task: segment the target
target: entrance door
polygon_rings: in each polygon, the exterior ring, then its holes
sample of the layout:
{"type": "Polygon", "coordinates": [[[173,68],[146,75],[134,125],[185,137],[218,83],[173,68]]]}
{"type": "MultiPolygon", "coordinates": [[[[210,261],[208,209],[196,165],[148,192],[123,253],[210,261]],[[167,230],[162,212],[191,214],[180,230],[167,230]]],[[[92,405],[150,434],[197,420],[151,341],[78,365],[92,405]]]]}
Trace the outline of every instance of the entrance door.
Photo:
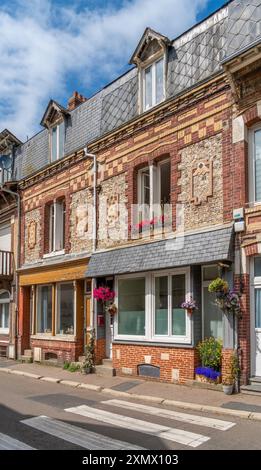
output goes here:
{"type": "Polygon", "coordinates": [[[113,326],[111,322],[111,318],[110,314],[106,313],[105,316],[105,325],[106,343],[106,357],[112,359],[112,344],[113,330],[113,326]]]}
{"type": "Polygon", "coordinates": [[[261,376],[261,286],[259,287],[255,287],[255,316],[254,320],[255,322],[255,375],[257,376],[261,376]]]}

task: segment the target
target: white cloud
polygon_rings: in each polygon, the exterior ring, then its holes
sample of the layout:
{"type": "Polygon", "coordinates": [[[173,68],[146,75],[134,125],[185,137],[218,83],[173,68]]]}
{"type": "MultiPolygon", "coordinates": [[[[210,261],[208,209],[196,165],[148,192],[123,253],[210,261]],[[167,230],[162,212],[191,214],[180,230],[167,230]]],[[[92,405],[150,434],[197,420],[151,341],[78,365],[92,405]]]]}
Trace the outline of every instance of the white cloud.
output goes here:
{"type": "Polygon", "coordinates": [[[206,5],[207,0],[134,0],[124,1],[121,7],[116,8],[115,4],[107,2],[107,8],[90,10],[81,3],[81,9],[70,6],[65,6],[49,0],[32,0],[28,3],[21,0],[14,0],[0,7],[0,29],[1,33],[0,46],[1,67],[0,78],[0,130],[6,127],[23,140],[39,129],[39,123],[50,96],[64,102],[73,91],[68,84],[73,82],[71,76],[77,76],[77,81],[80,86],[79,91],[88,96],[88,87],[95,88],[95,83],[105,83],[116,77],[123,69],[137,44],[145,27],[149,26],[172,38],[178,35],[195,23],[197,14],[200,8],[206,5]]]}

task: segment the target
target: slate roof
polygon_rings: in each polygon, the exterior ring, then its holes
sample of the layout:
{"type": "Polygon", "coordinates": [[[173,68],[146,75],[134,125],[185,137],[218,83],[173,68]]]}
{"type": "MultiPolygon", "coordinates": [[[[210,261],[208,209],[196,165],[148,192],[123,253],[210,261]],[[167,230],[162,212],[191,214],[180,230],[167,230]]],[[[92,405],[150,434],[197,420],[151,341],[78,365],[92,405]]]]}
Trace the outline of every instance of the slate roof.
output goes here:
{"type": "MultiPolygon", "coordinates": [[[[218,73],[222,71],[222,62],[231,55],[250,45],[254,41],[261,41],[261,0],[234,0],[229,2],[206,19],[172,41],[168,51],[168,68],[166,88],[166,99],[173,97],[218,73]]],[[[70,113],[66,121],[65,150],[65,156],[75,151],[132,119],[138,115],[138,77],[137,68],[135,67],[96,94],[70,113]]],[[[19,179],[27,177],[49,164],[48,137],[47,131],[44,130],[18,148],[16,155],[14,169],[14,178],[19,179]]]]}
{"type": "Polygon", "coordinates": [[[233,261],[233,226],[230,226],[216,230],[188,235],[184,237],[184,245],[181,239],[178,241],[170,240],[166,240],[140,245],[100,252],[92,254],[86,273],[86,277],[94,277],[139,272],[152,270],[185,266],[196,264],[203,264],[220,261],[233,261]]]}

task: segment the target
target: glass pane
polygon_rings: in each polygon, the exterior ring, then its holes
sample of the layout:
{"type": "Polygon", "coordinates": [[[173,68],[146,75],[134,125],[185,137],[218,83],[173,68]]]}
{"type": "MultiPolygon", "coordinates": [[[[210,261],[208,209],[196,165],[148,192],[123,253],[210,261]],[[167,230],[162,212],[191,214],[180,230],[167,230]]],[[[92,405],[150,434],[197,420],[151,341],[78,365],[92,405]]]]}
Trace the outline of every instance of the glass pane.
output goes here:
{"type": "Polygon", "coordinates": [[[254,144],[255,164],[255,200],[257,201],[261,201],[261,130],[259,130],[254,133],[254,144]]]}
{"type": "Polygon", "coordinates": [[[2,305],[4,314],[4,317],[3,328],[8,329],[9,329],[9,303],[7,303],[2,305]]]}
{"type": "Polygon", "coordinates": [[[37,315],[37,333],[52,333],[52,286],[39,286],[37,289],[38,296],[37,315]]]}
{"type": "Polygon", "coordinates": [[[169,204],[170,202],[170,163],[169,161],[159,166],[161,167],[160,168],[160,182],[161,194],[160,199],[161,204],[169,204]]]}
{"type": "Polygon", "coordinates": [[[63,121],[59,126],[59,158],[62,158],[64,154],[64,136],[65,126],[63,121]]]}
{"type": "Polygon", "coordinates": [[[64,200],[60,200],[55,203],[55,250],[58,251],[64,248],[64,235],[65,231],[64,229],[65,217],[65,205],[64,200]]]}
{"type": "Polygon", "coordinates": [[[145,70],[145,109],[147,109],[151,107],[152,105],[152,67],[150,67],[145,70]]]}
{"type": "Polygon", "coordinates": [[[185,300],[185,274],[172,276],[172,335],[177,335],[186,336],[186,311],[180,307],[181,303],[185,300]]]}
{"type": "Polygon", "coordinates": [[[51,204],[48,209],[49,211],[49,252],[50,252],[54,251],[55,247],[54,246],[54,204],[51,204]]]}
{"type": "Polygon", "coordinates": [[[145,204],[149,205],[150,203],[150,180],[149,171],[147,171],[143,173],[142,184],[143,182],[143,189],[142,187],[143,195],[143,199],[142,203],[145,204]]]}
{"type": "Polygon", "coordinates": [[[164,277],[157,277],[155,280],[155,335],[168,335],[168,277],[166,276],[164,277]]]}
{"type": "Polygon", "coordinates": [[[219,275],[219,270],[217,265],[212,265],[214,266],[209,266],[203,267],[203,280],[206,281],[210,280],[210,281],[218,277],[219,275]]]}
{"type": "Polygon", "coordinates": [[[255,328],[261,328],[261,289],[255,289],[255,328]]]}
{"type": "Polygon", "coordinates": [[[261,276],[261,257],[258,257],[254,259],[254,275],[257,276],[261,276]]]}
{"type": "Polygon", "coordinates": [[[57,284],[57,334],[74,334],[74,289],[73,284],[57,284]]]}
{"type": "Polygon", "coordinates": [[[163,59],[162,59],[156,63],[156,103],[162,102],[163,98],[163,59]]]}
{"type": "Polygon", "coordinates": [[[55,127],[52,129],[51,136],[51,145],[52,143],[51,152],[51,160],[54,161],[57,159],[57,127],[55,127]]]}
{"type": "Polygon", "coordinates": [[[211,336],[217,339],[223,339],[223,331],[222,312],[220,308],[216,305],[215,300],[216,298],[215,293],[208,292],[208,287],[204,287],[203,294],[204,316],[204,338],[207,338],[211,336]]]}
{"type": "Polygon", "coordinates": [[[118,287],[118,303],[119,307],[118,312],[118,334],[125,335],[144,336],[145,332],[145,278],[137,278],[133,279],[125,279],[119,280],[118,287]]]}

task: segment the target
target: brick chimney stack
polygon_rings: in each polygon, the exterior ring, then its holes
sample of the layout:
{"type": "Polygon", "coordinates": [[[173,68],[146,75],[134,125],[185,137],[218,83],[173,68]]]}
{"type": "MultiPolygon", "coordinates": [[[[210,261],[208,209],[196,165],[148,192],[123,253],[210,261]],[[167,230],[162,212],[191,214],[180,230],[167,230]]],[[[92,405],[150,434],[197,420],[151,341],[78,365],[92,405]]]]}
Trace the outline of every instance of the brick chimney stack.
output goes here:
{"type": "Polygon", "coordinates": [[[82,103],[88,100],[81,94],[79,94],[76,90],[70,98],[69,97],[68,104],[68,108],[70,111],[74,109],[80,105],[82,103]]]}

